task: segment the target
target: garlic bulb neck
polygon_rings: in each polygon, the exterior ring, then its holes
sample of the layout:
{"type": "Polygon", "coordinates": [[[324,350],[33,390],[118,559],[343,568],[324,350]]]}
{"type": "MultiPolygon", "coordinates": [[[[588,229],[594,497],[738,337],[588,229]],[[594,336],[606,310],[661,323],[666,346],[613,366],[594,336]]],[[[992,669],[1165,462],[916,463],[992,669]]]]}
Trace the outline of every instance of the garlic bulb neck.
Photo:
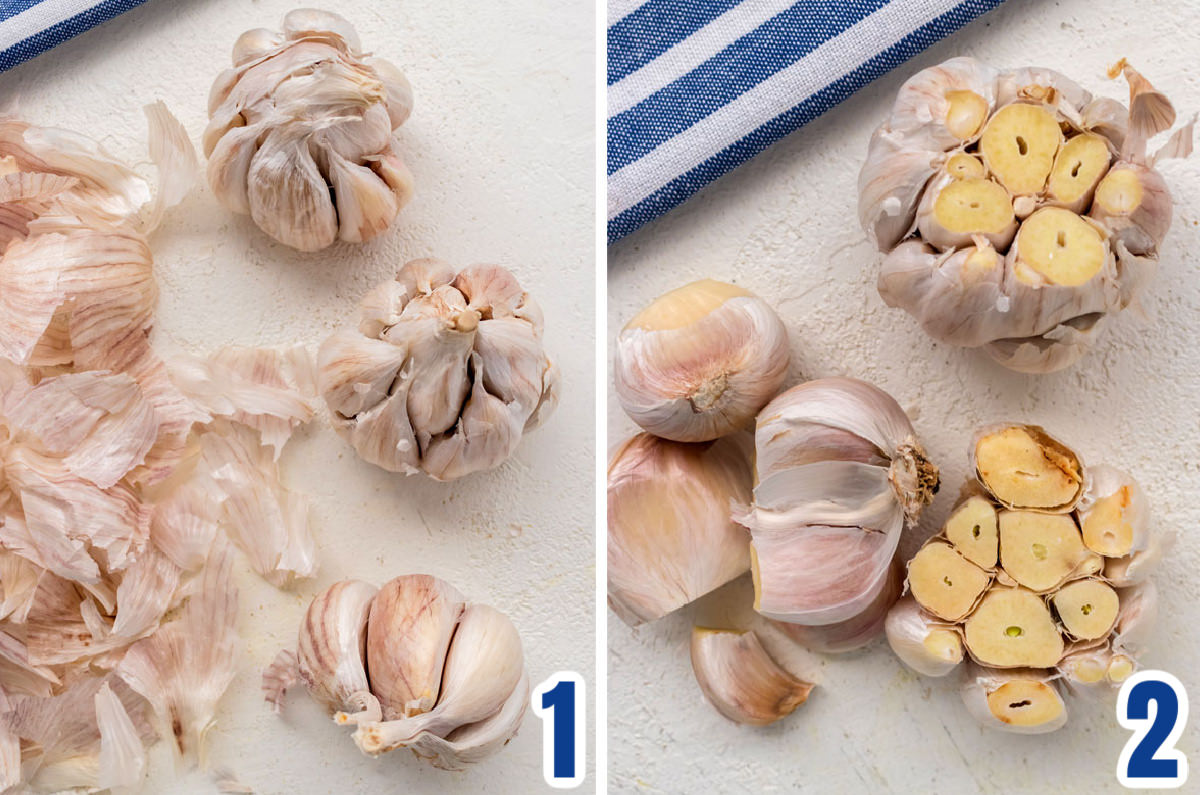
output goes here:
{"type": "Polygon", "coordinates": [[[719,404],[726,391],[728,383],[727,374],[722,373],[715,377],[707,380],[689,397],[695,412],[700,413],[709,411],[719,404]]]}
{"type": "Polygon", "coordinates": [[[905,519],[908,526],[914,526],[922,510],[931,503],[939,488],[940,480],[938,467],[929,460],[922,446],[912,436],[898,447],[889,469],[888,478],[904,511],[905,519]]]}

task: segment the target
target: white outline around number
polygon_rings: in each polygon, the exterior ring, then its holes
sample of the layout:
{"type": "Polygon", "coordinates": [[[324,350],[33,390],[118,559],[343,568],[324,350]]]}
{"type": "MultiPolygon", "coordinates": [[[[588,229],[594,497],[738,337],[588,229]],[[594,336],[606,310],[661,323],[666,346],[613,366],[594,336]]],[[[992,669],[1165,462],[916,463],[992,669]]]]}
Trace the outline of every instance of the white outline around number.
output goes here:
{"type": "Polygon", "coordinates": [[[580,674],[569,671],[560,671],[545,680],[534,689],[531,698],[531,706],[535,715],[542,721],[543,747],[543,776],[548,785],[557,789],[566,789],[578,787],[585,780],[586,734],[585,730],[586,686],[580,674]],[[574,762],[575,776],[571,778],[555,778],[554,773],[553,719],[552,708],[545,709],[541,707],[542,696],[563,681],[569,681],[575,683],[575,758],[574,762]]]}
{"type": "Polygon", "coordinates": [[[1166,789],[1182,787],[1188,777],[1188,763],[1186,755],[1175,747],[1185,728],[1188,716],[1188,703],[1186,691],[1180,680],[1171,674],[1156,670],[1138,672],[1123,683],[1118,698],[1116,715],[1121,726],[1134,732],[1123,748],[1118,760],[1116,773],[1120,785],[1130,789],[1166,789]],[[1148,719],[1134,720],[1127,717],[1130,691],[1139,683],[1147,680],[1164,682],[1173,690],[1178,704],[1178,711],[1175,722],[1164,741],[1154,752],[1153,759],[1172,760],[1177,761],[1177,775],[1172,778],[1129,778],[1126,774],[1130,758],[1156,720],[1158,713],[1158,704],[1155,700],[1153,710],[1148,719]]]}

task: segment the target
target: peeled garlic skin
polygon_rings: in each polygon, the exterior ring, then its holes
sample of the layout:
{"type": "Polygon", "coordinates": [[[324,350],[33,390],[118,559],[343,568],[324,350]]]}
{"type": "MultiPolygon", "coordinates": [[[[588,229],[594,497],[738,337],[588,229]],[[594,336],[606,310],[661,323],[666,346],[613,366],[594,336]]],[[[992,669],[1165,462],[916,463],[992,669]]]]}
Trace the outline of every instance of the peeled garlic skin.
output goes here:
{"type": "Polygon", "coordinates": [[[725,717],[735,722],[755,726],[767,725],[787,716],[806,700],[813,686],[800,680],[779,666],[768,654],[753,631],[741,632],[694,627],[692,635],[691,656],[693,670],[705,698],[725,717]]]}
{"type": "Polygon", "coordinates": [[[281,243],[303,251],[317,251],[337,241],[360,242],[383,233],[412,194],[412,178],[400,156],[391,132],[409,116],[412,90],[399,70],[378,58],[363,58],[358,37],[349,21],[329,12],[298,8],[284,17],[282,34],[257,28],[242,35],[233,47],[233,67],[217,77],[210,94],[208,127],[204,135],[209,184],[220,202],[236,213],[249,214],[260,228],[281,243]]]}
{"type": "Polygon", "coordinates": [[[617,336],[613,362],[615,390],[623,410],[646,431],[667,439],[686,442],[708,441],[745,427],[780,388],[786,378],[790,352],[786,329],[778,315],[765,300],[732,285],[706,280],[685,286],[662,297],[636,317],[617,336]],[[688,307],[664,319],[658,308],[678,303],[688,307]]]}
{"type": "Polygon", "coordinates": [[[730,518],[730,502],[746,503],[750,500],[752,475],[752,441],[749,434],[738,433],[710,442],[689,444],[669,441],[643,433],[623,443],[614,454],[608,470],[608,600],[615,613],[632,626],[659,618],[744,573],[749,567],[749,535],[730,518]]]}
{"type": "Polygon", "coordinates": [[[378,588],[357,580],[345,580],[335,584],[317,596],[309,606],[299,632],[297,663],[298,675],[312,698],[325,706],[330,712],[361,708],[361,694],[369,693],[365,664],[367,621],[378,588]]]}
{"type": "Polygon", "coordinates": [[[963,660],[963,649],[960,637],[958,643],[938,644],[932,649],[926,642],[933,632],[951,633],[957,637],[960,632],[950,624],[942,622],[924,611],[910,594],[896,602],[887,615],[885,626],[888,641],[894,653],[911,669],[925,676],[936,677],[944,676],[956,668],[963,660]]]}

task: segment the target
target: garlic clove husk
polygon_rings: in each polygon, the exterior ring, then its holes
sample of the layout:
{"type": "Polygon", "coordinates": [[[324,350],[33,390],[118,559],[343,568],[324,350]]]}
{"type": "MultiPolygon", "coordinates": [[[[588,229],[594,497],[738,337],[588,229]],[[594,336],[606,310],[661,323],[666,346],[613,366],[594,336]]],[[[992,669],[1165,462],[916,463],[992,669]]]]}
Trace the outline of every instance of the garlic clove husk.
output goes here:
{"type": "Polygon", "coordinates": [[[749,536],[729,515],[731,502],[746,503],[751,496],[751,440],[747,434],[736,434],[708,443],[687,444],[665,440],[643,433],[623,443],[612,457],[608,472],[608,597],[610,607],[630,626],[660,618],[739,576],[749,568],[749,536]]]}
{"type": "Polygon", "coordinates": [[[746,426],[782,385],[786,377],[790,354],[786,329],[778,315],[767,303],[742,288],[709,279],[695,282],[662,295],[631,320],[617,336],[613,363],[615,388],[623,410],[645,430],[663,438],[685,442],[709,441],[746,426]]]}
{"type": "Polygon", "coordinates": [[[172,597],[180,584],[181,568],[151,545],[143,549],[136,560],[124,571],[116,592],[117,612],[111,628],[112,635],[132,640],[143,637],[154,631],[169,608],[172,597]]]}
{"type": "Polygon", "coordinates": [[[437,703],[442,684],[442,672],[450,645],[464,610],[464,598],[452,585],[429,575],[405,575],[393,579],[381,588],[371,604],[367,630],[366,660],[370,690],[379,699],[385,720],[411,717],[431,711],[437,703]]]}
{"type": "Polygon", "coordinates": [[[1113,650],[1136,658],[1145,650],[1153,633],[1158,614],[1158,591],[1153,581],[1147,581],[1131,587],[1118,590],[1120,606],[1112,642],[1113,650]]]}
{"type": "Polygon", "coordinates": [[[869,604],[857,615],[845,621],[828,625],[810,626],[780,622],[775,622],[790,638],[809,649],[828,654],[838,654],[857,650],[869,644],[884,632],[890,609],[902,594],[904,582],[903,568],[895,560],[888,570],[887,579],[883,587],[869,604]]]}
{"type": "Polygon", "coordinates": [[[1128,162],[1121,162],[1114,165],[1096,187],[1095,196],[1089,215],[1112,232],[1115,239],[1121,241],[1131,253],[1141,256],[1156,254],[1171,225],[1173,213],[1173,201],[1165,181],[1160,173],[1146,166],[1128,162]]]}
{"type": "Polygon", "coordinates": [[[277,713],[282,710],[284,700],[288,691],[300,681],[298,669],[297,653],[289,649],[281,649],[264,671],[261,686],[266,701],[277,713]]]}
{"type": "Polygon", "coordinates": [[[457,728],[443,738],[424,731],[408,746],[417,756],[430,759],[432,766],[447,770],[460,770],[497,752],[515,736],[523,720],[530,698],[530,685],[526,670],[500,710],[488,718],[457,728]]]}
{"type": "Polygon", "coordinates": [[[97,724],[100,738],[98,786],[103,789],[118,789],[136,787],[143,781],[147,768],[147,752],[140,733],[121,700],[106,681],[97,692],[94,698],[97,724]]]}
{"type": "Polygon", "coordinates": [[[1055,680],[1056,676],[1040,670],[1022,669],[998,671],[971,665],[960,693],[969,713],[983,726],[1017,734],[1040,734],[1052,732],[1066,724],[1068,716],[1066,706],[1055,680]]]}
{"type": "Polygon", "coordinates": [[[1055,372],[1066,368],[1078,361],[1095,345],[1110,321],[1110,314],[1091,313],[1067,320],[1044,333],[1033,337],[994,340],[983,347],[983,351],[996,362],[1013,371],[1031,374],[1055,372]]]}
{"type": "Polygon", "coordinates": [[[296,658],[296,673],[311,697],[330,711],[355,711],[372,698],[365,667],[368,617],[378,588],[357,580],[345,580],[334,584],[313,599],[300,626],[296,658]]]}
{"type": "Polygon", "coordinates": [[[1150,524],[1145,548],[1120,558],[1106,560],[1103,573],[1105,578],[1113,585],[1120,588],[1137,585],[1147,581],[1148,577],[1158,565],[1165,553],[1173,547],[1176,537],[1175,531],[1165,531],[1159,526],[1150,524]]]}
{"type": "Polygon", "coordinates": [[[299,129],[285,128],[268,132],[252,158],[246,177],[248,202],[251,218],[264,232],[284,244],[305,252],[317,251],[332,244],[338,235],[339,228],[336,210],[331,201],[329,186],[311,156],[307,133],[299,129]]]}
{"type": "Polygon", "coordinates": [[[858,210],[860,222],[868,236],[881,252],[894,247],[912,231],[919,202],[925,186],[937,172],[944,153],[929,150],[914,144],[903,135],[881,127],[872,135],[866,160],[858,178],[859,198],[858,210]]]}
{"type": "Polygon", "coordinates": [[[1086,468],[1085,475],[1087,486],[1077,508],[1084,543],[1092,550],[1109,558],[1117,558],[1145,549],[1149,542],[1149,530],[1150,512],[1147,498],[1140,486],[1126,473],[1106,464],[1086,468]]]}
{"type": "Polygon", "coordinates": [[[996,70],[970,57],[956,57],[917,73],[902,85],[894,102],[888,124],[891,131],[930,140],[939,148],[950,148],[976,138],[996,103],[996,70]]]}
{"type": "Polygon", "coordinates": [[[705,698],[725,717],[735,722],[755,726],[767,725],[787,716],[807,700],[813,685],[799,679],[778,665],[763,648],[755,633],[695,627],[692,632],[691,651],[692,667],[705,698]]]}
{"type": "Polygon", "coordinates": [[[941,621],[925,611],[911,595],[903,597],[892,606],[885,621],[885,631],[890,647],[903,663],[913,670],[925,676],[940,677],[955,669],[963,661],[963,646],[960,631],[952,624],[941,621]]]}

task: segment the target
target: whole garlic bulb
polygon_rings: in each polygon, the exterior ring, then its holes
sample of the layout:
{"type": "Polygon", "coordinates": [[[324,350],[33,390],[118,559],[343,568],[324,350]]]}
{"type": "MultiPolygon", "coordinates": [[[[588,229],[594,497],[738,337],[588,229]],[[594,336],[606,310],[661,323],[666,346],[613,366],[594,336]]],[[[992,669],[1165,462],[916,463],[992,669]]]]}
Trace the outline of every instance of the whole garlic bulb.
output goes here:
{"type": "Polygon", "coordinates": [[[358,243],[383,233],[412,195],[412,179],[391,133],[409,117],[413,101],[410,83],[396,67],[382,59],[365,55],[353,26],[335,13],[300,8],[285,15],[281,32],[258,29],[245,32],[233,46],[233,67],[218,76],[211,89],[208,106],[210,121],[203,137],[210,186],[219,201],[231,211],[250,215],[257,226],[277,241],[303,251],[317,251],[339,240],[358,243]]]}
{"type": "MultiPolygon", "coordinates": [[[[751,560],[756,594],[755,609],[769,618],[813,627],[849,621],[867,610],[887,586],[889,570],[904,527],[915,523],[923,508],[931,502],[939,481],[937,468],[926,457],[908,417],[892,397],[870,383],[837,376],[804,383],[779,395],[759,413],[756,430],[757,478],[753,505],[735,512],[735,518],[751,530],[751,560]]],[[[883,631],[882,622],[877,622],[874,631],[883,631]]]]}
{"type": "Polygon", "coordinates": [[[542,311],[509,271],[494,265],[474,265],[457,272],[445,262],[428,259],[411,261],[400,269],[394,280],[381,283],[362,300],[359,328],[340,330],[322,344],[318,356],[318,387],[334,416],[335,427],[347,437],[364,460],[389,470],[410,474],[421,471],[438,480],[449,480],[499,465],[513,453],[524,432],[537,427],[552,411],[557,399],[558,373],[542,346],[542,311]]]}
{"type": "Polygon", "coordinates": [[[786,378],[790,354],[786,328],[769,304],[740,287],[712,280],[701,280],[669,292],[654,301],[631,320],[617,337],[614,356],[614,377],[617,396],[624,411],[645,430],[659,437],[684,442],[709,441],[748,425],[760,409],[778,392],[786,378]]]}
{"type": "Polygon", "coordinates": [[[441,769],[458,769],[495,753],[515,735],[523,719],[529,696],[529,682],[518,632],[506,615],[487,605],[469,602],[451,585],[431,575],[401,575],[378,589],[354,580],[337,583],[315,598],[300,629],[298,655],[282,652],[263,677],[269,701],[276,705],[287,685],[299,679],[312,697],[330,709],[339,725],[356,725],[354,740],[365,754],[375,755],[398,748],[409,748],[441,769]]]}
{"type": "Polygon", "coordinates": [[[1001,364],[1017,371],[1039,373],[1062,369],[1077,361],[1095,342],[1112,315],[1133,303],[1155,270],[1158,249],[1170,225],[1172,205],[1164,180],[1154,167],[1158,160],[1190,154],[1193,124],[1184,125],[1154,156],[1146,153],[1146,139],[1174,124],[1175,114],[1168,100],[1122,60],[1109,75],[1123,72],[1130,85],[1130,106],[1093,96],[1063,75],[1042,68],[1000,72],[961,56],[919,72],[901,87],[889,118],[875,131],[859,180],[859,220],[885,257],[877,288],[888,305],[905,309],[939,342],[982,349],[1001,364]]]}

